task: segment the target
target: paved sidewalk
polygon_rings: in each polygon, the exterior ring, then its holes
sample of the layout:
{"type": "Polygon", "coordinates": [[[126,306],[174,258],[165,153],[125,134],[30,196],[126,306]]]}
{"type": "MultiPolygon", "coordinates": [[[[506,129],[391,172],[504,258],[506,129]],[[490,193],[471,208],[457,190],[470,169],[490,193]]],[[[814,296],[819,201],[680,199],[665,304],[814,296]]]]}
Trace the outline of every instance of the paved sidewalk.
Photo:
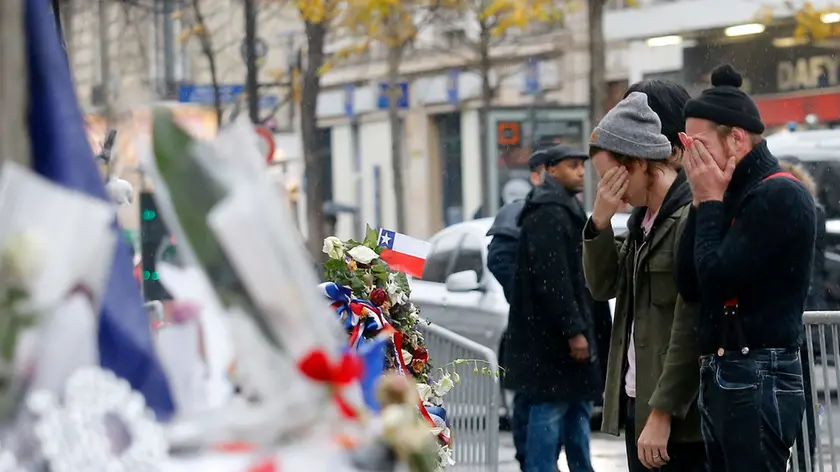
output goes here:
{"type": "MultiPolygon", "coordinates": [[[[624,439],[600,433],[593,433],[591,444],[591,452],[594,472],[627,472],[624,439]]],[[[506,432],[500,434],[499,459],[499,472],[519,472],[519,467],[514,457],[515,453],[511,434],[506,432]]],[[[565,453],[560,456],[559,467],[561,472],[569,472],[566,462],[565,453]]]]}

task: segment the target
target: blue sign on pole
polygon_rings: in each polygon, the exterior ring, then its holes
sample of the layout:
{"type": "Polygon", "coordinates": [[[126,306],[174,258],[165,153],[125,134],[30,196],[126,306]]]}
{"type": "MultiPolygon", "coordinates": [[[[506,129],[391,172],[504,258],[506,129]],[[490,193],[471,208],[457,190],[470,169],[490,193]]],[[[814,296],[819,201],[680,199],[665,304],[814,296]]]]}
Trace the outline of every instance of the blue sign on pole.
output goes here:
{"type": "Polygon", "coordinates": [[[460,102],[459,95],[459,84],[460,68],[451,68],[447,76],[447,101],[451,104],[456,105],[460,102]]]}
{"type": "MultiPolygon", "coordinates": [[[[402,109],[407,109],[409,106],[409,86],[408,82],[401,82],[397,84],[399,88],[397,100],[397,108],[402,109]]],[[[387,81],[379,84],[378,109],[383,110],[388,109],[389,105],[389,89],[387,81]]]]}
{"type": "Polygon", "coordinates": [[[259,107],[262,109],[272,109],[276,107],[279,103],[279,97],[275,95],[268,95],[264,96],[260,96],[259,101],[259,107]]]}
{"type": "MultiPolygon", "coordinates": [[[[214,104],[214,90],[212,85],[179,84],[179,102],[197,104],[211,106],[214,104]]],[[[235,102],[238,97],[244,92],[244,85],[238,84],[225,84],[219,86],[220,101],[224,106],[235,102]]],[[[259,107],[262,109],[271,109],[276,107],[279,102],[279,97],[275,95],[266,95],[259,98],[259,107]]]]}
{"type": "Polygon", "coordinates": [[[344,89],[344,108],[345,114],[348,118],[352,118],[355,114],[354,108],[354,104],[355,86],[352,84],[347,84],[344,89]]]}
{"type": "MultiPolygon", "coordinates": [[[[212,85],[181,84],[179,87],[179,102],[207,105],[214,105],[214,89],[212,85]]],[[[229,104],[235,102],[237,96],[244,92],[244,86],[240,84],[234,85],[219,85],[220,100],[222,104],[229,104]]]]}
{"type": "Polygon", "coordinates": [[[527,60],[525,74],[525,93],[529,95],[536,95],[540,92],[539,71],[539,59],[532,57],[527,60]]]}

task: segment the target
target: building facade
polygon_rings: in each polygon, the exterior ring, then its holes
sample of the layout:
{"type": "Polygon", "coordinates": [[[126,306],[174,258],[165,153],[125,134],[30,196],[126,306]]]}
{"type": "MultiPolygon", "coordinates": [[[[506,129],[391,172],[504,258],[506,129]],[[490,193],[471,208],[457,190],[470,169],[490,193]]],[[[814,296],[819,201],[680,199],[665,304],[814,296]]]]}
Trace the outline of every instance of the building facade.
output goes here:
{"type": "MultiPolygon", "coordinates": [[[[404,174],[404,194],[408,208],[396,209],[387,103],[383,85],[387,74],[384,51],[373,47],[361,56],[338,64],[322,78],[323,89],[317,105],[321,170],[331,183],[325,196],[339,208],[336,231],[339,237],[359,237],[365,225],[394,227],[398,210],[408,214],[405,232],[424,239],[449,224],[473,218],[480,209],[485,186],[499,200],[482,214],[492,214],[505,197],[523,191],[527,157],[534,142],[564,142],[584,146],[589,133],[588,101],[589,93],[586,12],[570,12],[563,24],[539,26],[521,34],[511,33],[493,49],[490,77],[495,94],[487,116],[486,155],[481,154],[479,115],[482,87],[480,74],[468,66],[475,61],[463,44],[476,41],[477,32],[467,19],[428,26],[407,52],[401,66],[400,124],[404,141],[400,159],[404,174]]],[[[727,60],[743,70],[769,124],[803,121],[805,114],[815,114],[824,120],[840,115],[840,95],[831,101],[840,71],[828,46],[787,40],[793,32],[793,10],[781,0],[768,1],[763,7],[750,0],[648,0],[629,7],[611,1],[604,20],[609,88],[607,108],[621,98],[628,84],[646,78],[666,78],[684,83],[693,93],[707,86],[710,69],[727,60]],[[758,22],[762,32],[730,34],[735,26],[743,33],[758,22]]],[[[211,81],[207,58],[194,34],[195,16],[188,8],[176,16],[165,11],[168,0],[148,0],[155,8],[151,13],[109,2],[105,15],[109,28],[98,28],[102,15],[95,1],[70,0],[64,19],[69,52],[84,109],[94,117],[110,116],[109,123],[137,122],[129,117],[152,103],[163,101],[203,125],[200,135],[215,132],[215,114],[201,94],[183,96],[178,89],[206,87],[211,81]],[[107,71],[102,71],[101,50],[111,59],[107,71]],[[184,41],[167,42],[166,38],[181,37],[184,41]]],[[[213,43],[217,80],[233,89],[244,82],[245,70],[240,48],[244,35],[241,2],[233,0],[201,0],[201,5],[213,43]]],[[[257,29],[267,52],[261,59],[260,82],[270,84],[278,80],[305,41],[295,12],[271,2],[261,2],[257,29]]],[[[295,107],[283,103],[290,91],[278,85],[261,90],[275,119],[278,141],[290,187],[304,186],[295,107]]],[[[136,150],[136,138],[127,133],[118,139],[128,155],[136,150]]],[[[331,38],[326,52],[333,54],[348,44],[346,38],[331,38]]],[[[235,96],[224,105],[225,119],[237,111],[235,96]]],[[[136,166],[136,158],[122,161],[127,169],[136,166]]]]}

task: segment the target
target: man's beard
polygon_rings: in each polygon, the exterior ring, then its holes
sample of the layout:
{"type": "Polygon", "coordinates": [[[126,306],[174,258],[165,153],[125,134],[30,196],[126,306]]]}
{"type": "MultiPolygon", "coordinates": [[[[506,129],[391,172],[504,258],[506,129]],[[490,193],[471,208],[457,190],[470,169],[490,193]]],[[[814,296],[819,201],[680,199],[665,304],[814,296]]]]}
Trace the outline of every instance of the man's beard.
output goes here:
{"type": "Polygon", "coordinates": [[[734,155],[731,150],[727,139],[722,139],[722,145],[724,152],[724,161],[722,166],[721,167],[719,163],[719,166],[722,170],[725,169],[727,163],[730,157],[733,157],[734,155]]]}

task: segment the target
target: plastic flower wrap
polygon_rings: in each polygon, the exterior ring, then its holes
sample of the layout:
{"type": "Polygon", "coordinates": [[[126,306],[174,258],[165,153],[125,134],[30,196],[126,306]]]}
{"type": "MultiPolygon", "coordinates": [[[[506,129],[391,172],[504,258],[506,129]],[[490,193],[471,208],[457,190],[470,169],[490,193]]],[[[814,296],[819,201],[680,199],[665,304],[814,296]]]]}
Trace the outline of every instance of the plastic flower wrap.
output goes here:
{"type": "Polygon", "coordinates": [[[115,214],[107,203],[62,188],[7,160],[0,173],[0,247],[0,302],[4,316],[0,324],[0,377],[4,414],[9,415],[26,388],[59,390],[75,368],[97,363],[96,342],[96,310],[108,273],[116,239],[110,227],[115,214]]]}
{"type": "Polygon", "coordinates": [[[165,437],[141,395],[133,391],[127,382],[100,368],[97,349],[98,310],[117,240],[111,226],[115,215],[110,204],[54,184],[6,160],[0,172],[0,243],[0,296],[2,300],[0,392],[5,423],[0,443],[0,462],[6,470],[25,471],[129,470],[138,472],[156,470],[168,452],[165,437]]]}
{"type": "MultiPolygon", "coordinates": [[[[222,408],[191,415],[169,429],[176,443],[205,445],[221,441],[241,441],[265,445],[316,437],[329,437],[343,422],[337,413],[363,406],[357,380],[358,370],[344,367],[356,364],[352,357],[341,357],[340,333],[328,309],[320,303],[315,277],[282,195],[267,177],[251,124],[243,120],[222,131],[212,142],[196,141],[177,126],[169,112],[156,110],[154,125],[154,160],[146,163],[154,182],[157,205],[178,245],[183,267],[162,267],[161,280],[177,292],[176,301],[195,301],[202,305],[199,330],[204,344],[210,339],[203,324],[220,320],[232,344],[234,361],[200,359],[182,367],[190,373],[198,365],[208,365],[215,376],[223,368],[241,392],[222,408]]],[[[197,384],[185,383],[183,398],[189,398],[197,384]]],[[[198,334],[182,334],[193,342],[198,334]]]]}
{"type": "Polygon", "coordinates": [[[257,137],[247,120],[239,121],[224,130],[212,142],[196,141],[176,125],[170,111],[156,110],[154,124],[154,166],[150,169],[156,183],[156,199],[166,222],[184,248],[185,262],[203,269],[225,307],[238,307],[251,317],[264,336],[276,346],[297,358],[317,346],[333,349],[338,347],[339,334],[328,322],[329,314],[318,302],[313,287],[317,280],[314,273],[300,268],[311,265],[286,207],[283,196],[267,177],[257,145],[257,137]]]}

